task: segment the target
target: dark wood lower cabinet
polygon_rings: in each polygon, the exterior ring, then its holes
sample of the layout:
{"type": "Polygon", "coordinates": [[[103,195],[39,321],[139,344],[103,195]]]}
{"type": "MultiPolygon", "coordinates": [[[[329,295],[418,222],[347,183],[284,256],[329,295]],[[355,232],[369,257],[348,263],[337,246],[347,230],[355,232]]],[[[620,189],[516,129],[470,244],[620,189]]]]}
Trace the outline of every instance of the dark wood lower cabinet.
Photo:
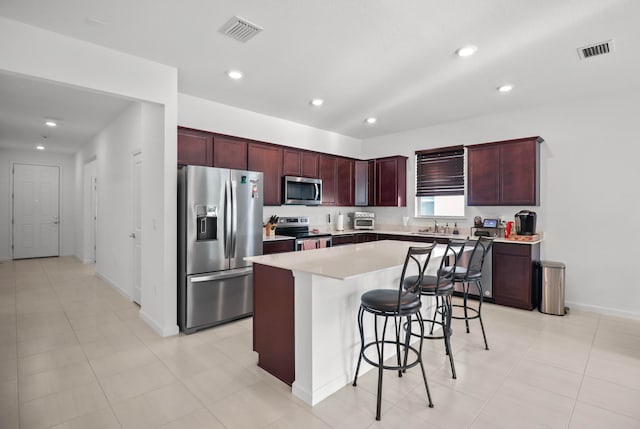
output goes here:
{"type": "Polygon", "coordinates": [[[265,241],[263,243],[263,255],[278,253],[289,252],[295,250],[295,242],[294,238],[289,240],[265,241]]]}
{"type": "Polygon", "coordinates": [[[354,235],[356,244],[357,243],[362,243],[366,242],[377,241],[378,237],[376,233],[359,233],[354,235]]]}
{"type": "Polygon", "coordinates": [[[535,264],[540,258],[540,244],[527,245],[529,244],[494,243],[492,258],[492,287],[493,297],[496,304],[531,310],[537,306],[537,287],[534,283],[534,277],[535,264]]]}
{"type": "Polygon", "coordinates": [[[332,246],[337,246],[356,243],[355,242],[354,234],[347,234],[343,235],[334,235],[332,238],[332,246]]]}
{"type": "Polygon", "coordinates": [[[294,278],[291,271],[254,263],[253,268],[254,287],[253,350],[258,353],[258,366],[290,385],[295,381],[294,308],[294,278]]]}

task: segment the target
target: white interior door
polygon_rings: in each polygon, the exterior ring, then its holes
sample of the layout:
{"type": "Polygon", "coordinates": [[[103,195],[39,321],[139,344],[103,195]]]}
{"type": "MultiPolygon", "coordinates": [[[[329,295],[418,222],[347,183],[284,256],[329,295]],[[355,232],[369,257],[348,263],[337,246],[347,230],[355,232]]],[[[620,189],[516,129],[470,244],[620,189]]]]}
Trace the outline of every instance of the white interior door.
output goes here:
{"type": "Polygon", "coordinates": [[[91,175],[91,191],[90,214],[91,218],[90,239],[90,259],[94,263],[96,262],[97,236],[97,227],[98,217],[97,204],[98,200],[97,195],[97,177],[91,175]]]}
{"type": "Polygon", "coordinates": [[[134,277],[133,282],[133,301],[141,305],[141,241],[142,237],[141,214],[141,182],[142,156],[140,152],[133,155],[133,216],[133,232],[131,235],[134,245],[133,272],[134,277]]]}
{"type": "Polygon", "coordinates": [[[59,256],[59,167],[23,164],[15,163],[13,167],[13,259],[59,256]]]}

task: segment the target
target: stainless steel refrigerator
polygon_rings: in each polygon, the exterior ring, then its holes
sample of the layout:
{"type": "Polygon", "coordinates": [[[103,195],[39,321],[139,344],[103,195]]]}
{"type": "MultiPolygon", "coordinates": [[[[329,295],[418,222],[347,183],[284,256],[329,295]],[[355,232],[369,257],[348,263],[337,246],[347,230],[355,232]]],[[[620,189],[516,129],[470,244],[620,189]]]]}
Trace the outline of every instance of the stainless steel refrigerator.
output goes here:
{"type": "Polygon", "coordinates": [[[253,308],[253,279],[251,263],[242,259],[247,256],[262,255],[263,173],[198,166],[183,166],[178,173],[178,324],[183,332],[188,333],[251,315],[253,308]]]}

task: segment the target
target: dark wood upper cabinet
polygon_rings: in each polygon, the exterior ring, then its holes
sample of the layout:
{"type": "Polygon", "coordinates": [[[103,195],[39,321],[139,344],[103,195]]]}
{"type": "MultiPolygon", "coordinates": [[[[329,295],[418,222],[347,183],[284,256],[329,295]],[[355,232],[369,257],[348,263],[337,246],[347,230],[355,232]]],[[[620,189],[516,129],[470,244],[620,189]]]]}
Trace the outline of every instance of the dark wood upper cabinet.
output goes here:
{"type": "Polygon", "coordinates": [[[336,188],[337,190],[336,205],[341,206],[354,206],[354,161],[353,159],[338,157],[337,160],[337,183],[336,188]]]}
{"type": "Polygon", "coordinates": [[[367,160],[368,166],[368,175],[367,198],[369,206],[375,206],[376,198],[376,165],[375,160],[367,160]]]}
{"type": "Polygon", "coordinates": [[[317,153],[300,150],[284,147],[283,150],[283,175],[288,176],[299,176],[313,178],[318,178],[318,155],[317,153]]]}
{"type": "Polygon", "coordinates": [[[249,142],[248,145],[248,170],[253,171],[260,171],[264,173],[264,205],[281,205],[281,188],[282,166],[282,147],[273,145],[249,142]]]}
{"type": "Polygon", "coordinates": [[[283,148],[283,158],[282,162],[283,166],[283,175],[288,176],[301,176],[302,156],[302,151],[294,149],[287,148],[283,148]]]}
{"type": "Polygon", "coordinates": [[[213,166],[223,168],[227,168],[243,170],[247,170],[247,142],[237,138],[215,135],[213,145],[214,151],[213,162],[213,166]]]}
{"type": "Polygon", "coordinates": [[[213,134],[205,132],[182,128],[178,128],[177,143],[177,161],[178,165],[190,165],[213,166],[213,134]]]}
{"type": "Polygon", "coordinates": [[[369,161],[355,161],[354,166],[354,206],[367,206],[369,202],[369,161]]]}
{"type": "MultiPolygon", "coordinates": [[[[282,191],[282,176],[298,176],[323,179],[322,190],[323,205],[332,206],[406,206],[406,157],[396,156],[364,161],[359,161],[349,158],[255,141],[186,128],[178,127],[178,165],[198,165],[245,170],[260,171],[264,173],[264,205],[281,205],[282,191]]],[[[504,194],[509,196],[510,190],[505,187],[504,194]]],[[[505,174],[510,175],[509,170],[505,167],[505,174]]],[[[512,162],[515,170],[518,164],[512,162]]]]}
{"type": "Polygon", "coordinates": [[[396,206],[394,207],[406,206],[406,166],[407,158],[402,156],[395,156],[391,157],[381,158],[375,160],[376,195],[375,206],[396,206]]]}
{"type": "Polygon", "coordinates": [[[301,158],[301,176],[306,177],[315,178],[319,178],[319,155],[318,153],[303,151],[301,158]]]}
{"type": "Polygon", "coordinates": [[[467,201],[470,206],[512,205],[539,205],[539,144],[543,141],[539,136],[521,139],[467,146],[468,162],[468,180],[467,201]]]}
{"type": "Polygon", "coordinates": [[[319,159],[319,176],[322,180],[322,205],[336,205],[337,194],[336,190],[337,182],[337,156],[320,154],[319,159]]]}

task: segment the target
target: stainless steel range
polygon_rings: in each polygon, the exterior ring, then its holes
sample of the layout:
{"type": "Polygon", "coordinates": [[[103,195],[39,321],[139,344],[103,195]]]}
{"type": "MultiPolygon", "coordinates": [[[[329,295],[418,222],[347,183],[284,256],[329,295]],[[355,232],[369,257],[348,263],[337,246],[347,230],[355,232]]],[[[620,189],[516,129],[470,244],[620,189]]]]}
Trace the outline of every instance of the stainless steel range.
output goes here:
{"type": "Polygon", "coordinates": [[[278,219],[275,233],[279,235],[295,237],[295,250],[307,250],[327,247],[331,247],[332,243],[332,234],[315,232],[310,229],[310,225],[309,218],[305,216],[299,216],[297,217],[283,217],[278,219]]]}

